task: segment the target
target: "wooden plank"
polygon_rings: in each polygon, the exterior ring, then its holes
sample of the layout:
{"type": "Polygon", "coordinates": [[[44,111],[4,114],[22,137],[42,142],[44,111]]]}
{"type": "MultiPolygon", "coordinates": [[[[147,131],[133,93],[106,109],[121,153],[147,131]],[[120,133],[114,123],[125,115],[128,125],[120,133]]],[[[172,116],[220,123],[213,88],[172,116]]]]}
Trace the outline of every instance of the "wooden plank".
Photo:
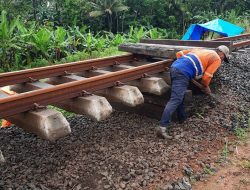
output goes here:
{"type": "Polygon", "coordinates": [[[166,39],[141,39],[140,43],[155,44],[169,45],[184,46],[189,46],[202,47],[211,48],[215,48],[221,45],[225,45],[225,46],[229,47],[230,50],[232,46],[232,42],[230,41],[209,41],[191,40],[184,40],[166,39]]]}

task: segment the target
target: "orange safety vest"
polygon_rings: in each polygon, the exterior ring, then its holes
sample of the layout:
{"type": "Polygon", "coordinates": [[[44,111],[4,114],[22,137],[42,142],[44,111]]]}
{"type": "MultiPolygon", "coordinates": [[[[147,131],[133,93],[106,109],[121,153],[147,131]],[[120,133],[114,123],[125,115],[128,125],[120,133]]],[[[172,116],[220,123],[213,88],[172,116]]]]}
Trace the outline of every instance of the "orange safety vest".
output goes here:
{"type": "Polygon", "coordinates": [[[201,83],[205,86],[209,86],[209,85],[214,73],[215,73],[220,66],[221,64],[221,60],[219,56],[214,50],[200,49],[192,49],[188,50],[183,50],[176,53],[176,55],[177,59],[183,56],[187,57],[193,64],[196,70],[197,75],[197,79],[199,77],[198,74],[197,64],[196,61],[197,60],[199,65],[202,70],[201,76],[202,80],[201,83]],[[193,60],[192,57],[193,56],[197,59],[195,60],[193,60]],[[192,56],[186,56],[186,54],[191,55],[193,55],[192,56]]]}
{"type": "Polygon", "coordinates": [[[1,127],[3,128],[7,128],[12,126],[12,123],[6,120],[2,119],[2,123],[1,127]]]}

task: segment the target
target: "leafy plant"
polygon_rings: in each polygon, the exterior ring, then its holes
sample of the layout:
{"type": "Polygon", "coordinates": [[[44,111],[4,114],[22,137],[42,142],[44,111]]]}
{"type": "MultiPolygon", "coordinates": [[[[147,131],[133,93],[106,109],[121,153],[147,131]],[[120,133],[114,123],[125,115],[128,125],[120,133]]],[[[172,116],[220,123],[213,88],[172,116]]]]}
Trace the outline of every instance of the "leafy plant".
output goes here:
{"type": "Polygon", "coordinates": [[[2,69],[6,70],[10,70],[11,66],[15,63],[15,53],[21,50],[21,45],[18,40],[15,34],[15,29],[16,31],[17,24],[19,21],[19,17],[18,17],[10,22],[7,20],[6,11],[2,11],[1,15],[0,32],[0,42],[1,46],[0,51],[0,65],[2,69]]]}
{"type": "Polygon", "coordinates": [[[228,157],[229,153],[228,143],[228,139],[226,137],[225,139],[225,144],[221,154],[222,158],[225,159],[228,157]]]}
{"type": "Polygon", "coordinates": [[[122,2],[121,0],[98,0],[90,2],[90,4],[94,10],[89,13],[90,17],[98,17],[104,15],[106,16],[108,22],[108,26],[110,33],[112,29],[113,19],[113,14],[116,13],[116,14],[120,12],[126,11],[128,10],[128,6],[125,6],[122,2]]]}
{"type": "Polygon", "coordinates": [[[236,128],[235,129],[235,134],[238,139],[239,140],[245,143],[247,142],[248,138],[248,129],[244,128],[240,128],[238,127],[236,128]]]}
{"type": "Polygon", "coordinates": [[[85,51],[90,54],[93,53],[91,52],[97,49],[96,47],[97,41],[97,40],[90,31],[85,35],[82,35],[83,39],[83,46],[85,47],[85,51]]]}
{"type": "Polygon", "coordinates": [[[49,51],[50,51],[51,46],[51,42],[52,34],[49,30],[44,27],[42,28],[40,28],[40,30],[32,35],[34,41],[30,42],[36,50],[36,56],[38,57],[40,55],[45,58],[49,59],[50,57],[49,51]]]}
{"type": "Polygon", "coordinates": [[[59,60],[64,55],[66,55],[66,48],[69,44],[69,38],[67,38],[67,32],[64,28],[60,27],[58,27],[55,32],[54,32],[52,36],[53,40],[52,39],[53,43],[52,47],[54,50],[56,60],[59,60]]]}
{"type": "Polygon", "coordinates": [[[143,30],[145,30],[143,26],[142,26],[139,28],[135,27],[134,29],[133,25],[131,28],[130,26],[130,29],[128,37],[130,41],[135,43],[138,42],[143,38],[147,36],[147,32],[145,31],[143,30]]]}
{"type": "Polygon", "coordinates": [[[109,40],[111,40],[110,45],[113,46],[117,46],[125,42],[126,41],[126,37],[124,35],[120,34],[116,34],[115,36],[114,34],[112,39],[109,40]]]}

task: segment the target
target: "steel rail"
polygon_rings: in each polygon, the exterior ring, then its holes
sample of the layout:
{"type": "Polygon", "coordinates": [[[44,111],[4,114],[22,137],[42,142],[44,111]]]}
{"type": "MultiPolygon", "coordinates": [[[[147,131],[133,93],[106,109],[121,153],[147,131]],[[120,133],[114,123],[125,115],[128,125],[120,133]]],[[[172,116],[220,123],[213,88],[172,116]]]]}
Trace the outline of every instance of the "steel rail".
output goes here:
{"type": "Polygon", "coordinates": [[[157,44],[167,45],[184,46],[204,47],[209,48],[216,48],[220,45],[225,45],[230,48],[232,44],[232,42],[230,41],[210,41],[192,40],[183,40],[165,39],[141,39],[140,43],[157,44]]]}
{"type": "Polygon", "coordinates": [[[250,46],[250,40],[248,40],[239,42],[233,44],[233,48],[235,49],[239,49],[245,47],[246,46],[250,46]]]}
{"type": "Polygon", "coordinates": [[[231,37],[224,37],[211,40],[212,41],[232,41],[246,38],[250,38],[250,33],[246,33],[248,34],[244,34],[231,37]]]}
{"type": "Polygon", "coordinates": [[[116,56],[104,58],[95,59],[83,61],[74,62],[44,67],[19,71],[4,73],[0,74],[0,87],[26,82],[31,82],[35,80],[52,77],[68,74],[67,73],[79,72],[80,71],[89,70],[93,68],[98,68],[110,66],[116,64],[117,62],[121,62],[132,61],[137,56],[132,54],[127,54],[129,55],[116,56]]]}
{"type": "Polygon", "coordinates": [[[41,105],[45,106],[54,103],[73,98],[81,96],[83,93],[83,91],[92,92],[115,86],[118,82],[125,83],[133,80],[142,78],[146,74],[152,74],[162,72],[166,70],[166,68],[170,66],[173,60],[165,60],[161,61],[129,69],[123,70],[85,79],[81,81],[77,81],[58,85],[54,87],[32,91],[12,96],[6,98],[0,99],[0,118],[4,118],[20,113],[34,109],[37,105],[41,105]]]}

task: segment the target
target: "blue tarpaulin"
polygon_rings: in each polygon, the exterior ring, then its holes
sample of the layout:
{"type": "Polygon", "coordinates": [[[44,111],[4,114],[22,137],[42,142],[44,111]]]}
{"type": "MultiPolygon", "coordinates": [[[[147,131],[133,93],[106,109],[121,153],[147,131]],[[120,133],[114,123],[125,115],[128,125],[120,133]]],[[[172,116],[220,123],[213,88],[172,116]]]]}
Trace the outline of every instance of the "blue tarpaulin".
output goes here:
{"type": "Polygon", "coordinates": [[[221,19],[216,19],[209,22],[202,24],[192,24],[188,29],[184,36],[183,36],[182,40],[200,40],[202,36],[205,32],[210,31],[220,34],[221,36],[228,37],[234,36],[239,34],[243,32],[244,30],[244,29],[238,26],[228,22],[221,19]]]}

